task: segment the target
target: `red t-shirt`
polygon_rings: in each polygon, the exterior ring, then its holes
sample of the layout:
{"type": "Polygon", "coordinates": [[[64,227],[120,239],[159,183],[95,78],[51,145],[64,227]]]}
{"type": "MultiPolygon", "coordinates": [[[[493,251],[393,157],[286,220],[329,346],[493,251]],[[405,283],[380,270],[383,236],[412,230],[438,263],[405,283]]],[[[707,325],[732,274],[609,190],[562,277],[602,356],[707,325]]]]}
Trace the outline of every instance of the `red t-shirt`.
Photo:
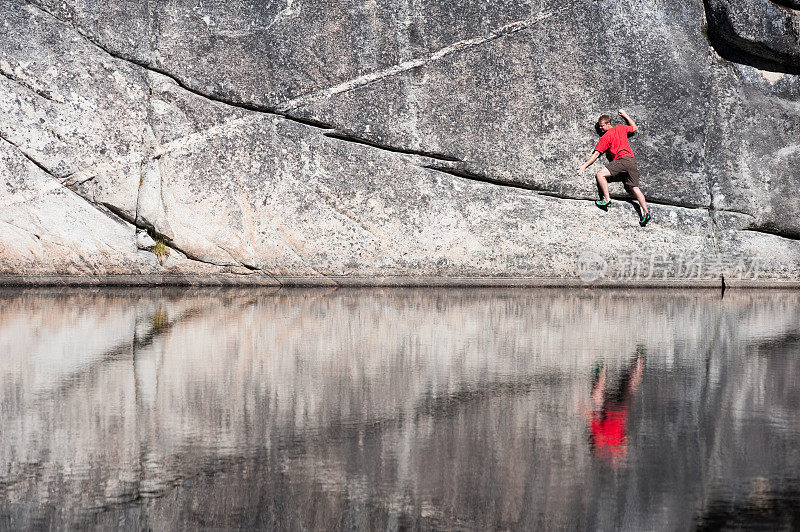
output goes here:
{"type": "Polygon", "coordinates": [[[626,125],[617,125],[605,133],[599,140],[595,148],[595,150],[601,153],[608,152],[606,157],[611,161],[624,157],[634,157],[633,153],[628,141],[628,133],[633,132],[633,127],[626,125]]]}

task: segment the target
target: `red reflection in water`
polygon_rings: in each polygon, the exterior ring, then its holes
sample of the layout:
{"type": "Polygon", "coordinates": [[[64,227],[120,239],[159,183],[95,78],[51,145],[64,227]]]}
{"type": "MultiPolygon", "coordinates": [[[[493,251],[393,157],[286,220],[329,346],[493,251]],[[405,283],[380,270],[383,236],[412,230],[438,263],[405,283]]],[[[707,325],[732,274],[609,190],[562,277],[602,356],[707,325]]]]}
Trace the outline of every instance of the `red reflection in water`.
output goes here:
{"type": "Polygon", "coordinates": [[[621,378],[618,387],[609,391],[606,387],[607,381],[607,371],[604,365],[600,366],[596,372],[592,390],[592,396],[593,410],[590,416],[590,442],[594,455],[606,461],[614,467],[618,467],[627,453],[627,446],[626,427],[631,396],[641,382],[645,357],[638,353],[636,358],[631,364],[621,378]]]}

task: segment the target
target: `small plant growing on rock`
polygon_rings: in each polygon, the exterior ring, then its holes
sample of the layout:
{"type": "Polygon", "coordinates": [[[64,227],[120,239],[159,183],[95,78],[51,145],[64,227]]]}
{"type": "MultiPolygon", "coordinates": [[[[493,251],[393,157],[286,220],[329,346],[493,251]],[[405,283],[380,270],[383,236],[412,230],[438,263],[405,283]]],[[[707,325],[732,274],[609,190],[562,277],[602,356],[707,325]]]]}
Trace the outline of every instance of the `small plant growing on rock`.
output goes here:
{"type": "Polygon", "coordinates": [[[159,238],[160,239],[156,239],[156,243],[152,251],[157,257],[163,265],[164,260],[169,256],[169,248],[165,244],[163,240],[159,238]]]}

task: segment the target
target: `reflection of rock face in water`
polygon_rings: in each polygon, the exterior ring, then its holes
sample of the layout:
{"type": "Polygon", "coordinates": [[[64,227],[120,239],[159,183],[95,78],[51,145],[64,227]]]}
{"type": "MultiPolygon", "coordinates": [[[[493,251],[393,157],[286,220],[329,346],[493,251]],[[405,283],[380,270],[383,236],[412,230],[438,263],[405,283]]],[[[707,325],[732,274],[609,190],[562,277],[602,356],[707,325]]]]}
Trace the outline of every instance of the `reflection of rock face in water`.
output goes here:
{"type": "MultiPolygon", "coordinates": [[[[0,49],[0,281],[42,282],[42,275],[89,277],[130,275],[114,282],[163,281],[162,277],[238,283],[337,282],[479,282],[491,278],[581,282],[576,260],[587,251],[601,258],[698,256],[709,263],[760,262],[761,278],[800,281],[800,206],[796,200],[800,85],[796,10],[797,0],[659,0],[496,2],[481,0],[350,2],[229,0],[225,2],[89,2],[74,0],[2,0],[3,34],[0,49]],[[613,113],[625,107],[641,127],[631,141],[641,169],[643,190],[653,201],[653,221],[642,231],[631,204],[616,200],[607,214],[591,206],[598,193],[592,174],[574,175],[597,141],[592,127],[600,113],[613,113]]],[[[613,195],[623,197],[622,187],[612,183],[613,195]]]]}
{"type": "Polygon", "coordinates": [[[718,518],[718,500],[748,494],[768,482],[770,494],[791,491],[780,483],[798,473],[791,442],[797,435],[797,405],[798,294],[711,293],[519,291],[340,290],[251,292],[105,292],[94,295],[5,293],[0,300],[0,392],[3,433],[0,442],[0,518],[22,527],[41,519],[56,526],[94,523],[139,526],[201,525],[330,528],[343,525],[373,528],[406,524],[454,528],[612,525],[621,521],[650,530],[668,519],[685,526],[718,518]],[[604,362],[610,383],[616,381],[647,350],[640,388],[630,397],[625,430],[626,454],[615,473],[590,451],[590,397],[595,363],[604,362]],[[763,480],[739,484],[739,478],[763,480]]]}

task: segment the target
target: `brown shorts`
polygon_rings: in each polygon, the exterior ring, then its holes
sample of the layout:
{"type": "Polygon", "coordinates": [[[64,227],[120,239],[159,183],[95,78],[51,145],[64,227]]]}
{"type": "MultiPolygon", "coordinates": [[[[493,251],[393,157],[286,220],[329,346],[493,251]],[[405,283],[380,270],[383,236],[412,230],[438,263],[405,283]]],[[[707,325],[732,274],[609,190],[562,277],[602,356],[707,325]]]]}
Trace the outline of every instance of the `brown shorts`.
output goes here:
{"type": "Polygon", "coordinates": [[[612,177],[620,175],[624,184],[629,187],[639,187],[639,173],[636,161],[633,157],[623,157],[612,161],[606,166],[612,177]]]}

